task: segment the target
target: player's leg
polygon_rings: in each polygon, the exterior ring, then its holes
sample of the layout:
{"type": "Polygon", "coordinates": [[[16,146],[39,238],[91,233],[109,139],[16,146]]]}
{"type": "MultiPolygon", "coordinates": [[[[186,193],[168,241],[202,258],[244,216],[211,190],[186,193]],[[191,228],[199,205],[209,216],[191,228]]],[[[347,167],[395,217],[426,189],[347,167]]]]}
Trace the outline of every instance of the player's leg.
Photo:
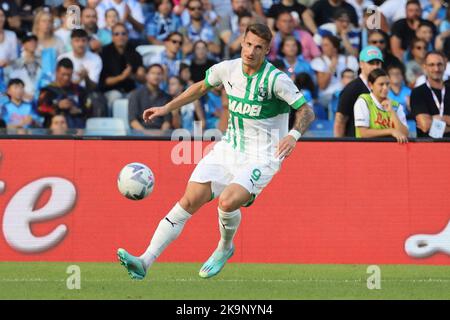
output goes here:
{"type": "Polygon", "coordinates": [[[219,226],[221,238],[217,247],[213,254],[201,268],[199,274],[201,277],[206,278],[212,277],[220,272],[228,259],[232,256],[234,252],[233,239],[239,226],[241,219],[240,207],[244,205],[250,201],[252,197],[251,193],[241,185],[236,183],[232,183],[224,189],[219,198],[219,204],[218,208],[219,218],[219,226]]]}
{"type": "Polygon", "coordinates": [[[160,222],[156,230],[146,251],[139,257],[132,256],[123,249],[118,249],[118,257],[122,264],[127,268],[128,272],[133,279],[143,279],[148,269],[169,244],[175,240],[182,231],[185,224],[190,218],[200,207],[211,199],[211,182],[201,183],[189,182],[184,195],[160,222]]]}

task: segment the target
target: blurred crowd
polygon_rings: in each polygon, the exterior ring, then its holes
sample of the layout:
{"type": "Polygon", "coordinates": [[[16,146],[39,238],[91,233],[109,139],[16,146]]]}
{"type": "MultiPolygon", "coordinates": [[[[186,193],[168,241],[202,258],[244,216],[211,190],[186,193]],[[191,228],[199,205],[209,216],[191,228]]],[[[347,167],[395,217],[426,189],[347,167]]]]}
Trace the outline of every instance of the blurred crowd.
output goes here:
{"type": "MultiPolygon", "coordinates": [[[[345,87],[359,78],[363,68],[362,63],[371,63],[370,59],[361,62],[361,51],[370,46],[378,48],[382,55],[382,59],[374,59],[390,78],[388,98],[403,106],[406,119],[416,119],[410,99],[413,90],[427,83],[427,71],[424,66],[427,53],[437,51],[443,54],[442,78],[445,82],[450,77],[450,7],[447,0],[202,0],[6,0],[0,0],[0,127],[17,128],[44,128],[57,133],[85,128],[88,119],[94,117],[115,117],[114,106],[118,100],[127,99],[128,124],[132,129],[143,132],[181,128],[192,131],[196,122],[204,129],[218,128],[223,131],[226,127],[228,102],[223,88],[214,89],[201,99],[151,123],[143,123],[142,111],[150,106],[161,106],[183,92],[189,85],[204,78],[205,72],[212,65],[220,61],[239,57],[243,33],[248,25],[255,22],[266,23],[273,31],[272,47],[267,58],[277,67],[288,74],[310,102],[319,120],[338,121],[334,136],[354,136],[356,131],[344,127],[354,126],[353,109],[355,101],[342,100],[342,93],[345,87]],[[350,109],[347,116],[343,103],[350,109]]],[[[367,86],[368,69],[367,76],[361,78],[367,86]]]]}

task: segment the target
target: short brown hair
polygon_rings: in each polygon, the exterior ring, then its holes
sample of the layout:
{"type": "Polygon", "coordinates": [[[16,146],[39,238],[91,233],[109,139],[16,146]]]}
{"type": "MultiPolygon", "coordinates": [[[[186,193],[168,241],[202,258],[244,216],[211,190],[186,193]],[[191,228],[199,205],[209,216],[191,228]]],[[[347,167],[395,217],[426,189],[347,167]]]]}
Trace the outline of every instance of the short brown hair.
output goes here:
{"type": "Polygon", "coordinates": [[[270,45],[272,38],[272,33],[268,26],[265,25],[260,23],[256,23],[249,25],[246,30],[244,36],[245,36],[250,32],[267,41],[268,44],[270,45]]]}

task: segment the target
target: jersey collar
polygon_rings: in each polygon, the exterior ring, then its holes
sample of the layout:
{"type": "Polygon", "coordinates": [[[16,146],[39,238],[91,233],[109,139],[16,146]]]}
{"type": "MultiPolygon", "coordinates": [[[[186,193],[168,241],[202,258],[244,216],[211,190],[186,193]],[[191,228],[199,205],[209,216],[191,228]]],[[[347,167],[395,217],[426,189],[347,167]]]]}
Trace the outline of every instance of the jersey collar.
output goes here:
{"type": "Polygon", "coordinates": [[[260,67],[257,72],[256,71],[253,75],[249,75],[243,71],[242,60],[241,61],[241,68],[243,75],[247,78],[253,78],[257,76],[264,71],[265,67],[267,63],[267,62],[266,58],[260,67]]]}

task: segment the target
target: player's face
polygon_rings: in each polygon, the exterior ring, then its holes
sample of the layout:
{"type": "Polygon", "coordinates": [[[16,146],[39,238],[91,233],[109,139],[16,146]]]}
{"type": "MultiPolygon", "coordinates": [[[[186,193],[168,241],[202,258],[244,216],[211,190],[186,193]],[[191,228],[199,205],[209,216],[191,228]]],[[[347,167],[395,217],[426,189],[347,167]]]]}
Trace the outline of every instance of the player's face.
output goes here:
{"type": "Polygon", "coordinates": [[[385,99],[386,99],[389,91],[389,87],[390,83],[389,77],[385,76],[379,76],[371,86],[372,91],[375,96],[380,99],[380,102],[385,99]]]}
{"type": "Polygon", "coordinates": [[[444,59],[440,55],[434,54],[430,54],[427,58],[424,64],[424,67],[426,75],[431,79],[435,81],[440,81],[443,79],[443,75],[446,67],[444,59]]]}
{"type": "Polygon", "coordinates": [[[259,37],[251,32],[248,32],[241,44],[242,48],[241,53],[243,64],[249,67],[254,68],[258,67],[264,60],[266,55],[268,54],[270,50],[269,45],[266,40],[259,37]]]}

